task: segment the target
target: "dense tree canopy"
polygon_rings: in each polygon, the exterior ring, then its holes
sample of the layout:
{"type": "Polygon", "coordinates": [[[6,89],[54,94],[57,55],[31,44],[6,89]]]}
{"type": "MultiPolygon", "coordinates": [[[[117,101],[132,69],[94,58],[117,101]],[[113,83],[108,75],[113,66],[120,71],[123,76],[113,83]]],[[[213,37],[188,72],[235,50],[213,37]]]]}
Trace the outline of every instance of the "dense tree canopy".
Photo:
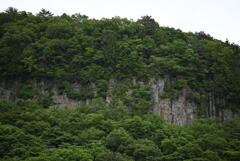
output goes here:
{"type": "Polygon", "coordinates": [[[239,147],[240,149],[240,119],[225,120],[221,125],[217,120],[209,119],[204,119],[196,121],[189,127],[182,127],[175,125],[166,124],[159,116],[151,114],[132,115],[132,112],[127,110],[121,113],[125,116],[117,119],[111,117],[115,112],[113,108],[119,109],[122,104],[111,104],[107,105],[97,104],[76,109],[60,109],[50,108],[46,109],[39,104],[39,108],[29,107],[9,102],[2,99],[0,101],[0,160],[9,161],[18,161],[22,160],[31,161],[54,161],[58,160],[65,161],[69,160],[74,161],[147,161],[230,161],[238,161],[240,157],[239,147]],[[86,111],[86,108],[96,110],[86,111]]]}

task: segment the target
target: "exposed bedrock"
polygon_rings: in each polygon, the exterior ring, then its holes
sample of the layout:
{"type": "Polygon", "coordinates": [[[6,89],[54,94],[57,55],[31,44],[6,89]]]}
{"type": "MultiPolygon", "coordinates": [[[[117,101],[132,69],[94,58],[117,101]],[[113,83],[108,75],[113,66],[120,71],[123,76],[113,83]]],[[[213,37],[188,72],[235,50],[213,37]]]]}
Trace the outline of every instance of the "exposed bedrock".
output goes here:
{"type": "MultiPolygon", "coordinates": [[[[177,99],[172,99],[163,97],[166,81],[165,79],[151,79],[148,83],[144,83],[150,87],[152,95],[153,105],[151,108],[152,112],[153,112],[162,116],[166,122],[183,126],[191,124],[193,120],[197,118],[197,112],[198,106],[186,96],[190,94],[190,89],[183,89],[177,99]]],[[[92,100],[88,99],[80,101],[77,101],[68,97],[66,93],[60,92],[57,85],[49,81],[37,81],[33,80],[28,82],[34,89],[39,91],[42,94],[51,97],[53,102],[54,106],[61,108],[66,108],[64,107],[72,108],[76,108],[82,105],[87,105],[92,104],[92,100]]],[[[224,109],[217,107],[214,97],[210,93],[208,103],[206,110],[207,116],[211,118],[219,118],[223,120],[227,118],[235,118],[240,117],[240,110],[224,109]]],[[[12,101],[16,101],[18,99],[15,95],[16,91],[20,84],[16,81],[2,81],[0,84],[0,98],[5,98],[12,101]]],[[[118,84],[119,83],[115,80],[110,79],[108,83],[107,95],[105,99],[106,103],[110,103],[112,99],[113,93],[118,84]]],[[[71,85],[73,91],[81,92],[81,85],[76,83],[71,85]]],[[[95,98],[97,95],[97,89],[95,84],[91,83],[90,87],[95,98]]],[[[133,79],[133,85],[139,84],[143,84],[143,82],[137,82],[136,79],[133,79]]]]}

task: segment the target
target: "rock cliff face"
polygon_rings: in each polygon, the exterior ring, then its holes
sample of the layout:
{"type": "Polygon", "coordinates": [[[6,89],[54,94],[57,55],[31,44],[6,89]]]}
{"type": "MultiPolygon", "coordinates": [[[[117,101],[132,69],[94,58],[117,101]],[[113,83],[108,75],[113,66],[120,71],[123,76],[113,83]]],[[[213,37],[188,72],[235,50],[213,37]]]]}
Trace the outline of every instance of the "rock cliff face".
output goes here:
{"type": "MultiPolygon", "coordinates": [[[[164,93],[165,83],[165,79],[157,79],[159,80],[152,79],[146,84],[150,87],[152,95],[153,104],[152,109],[151,107],[152,112],[156,113],[162,116],[166,122],[183,126],[189,125],[193,120],[197,118],[197,114],[198,108],[196,104],[188,99],[189,89],[183,89],[177,99],[173,99],[167,98],[162,97],[164,93]]],[[[48,81],[32,81],[28,82],[32,87],[43,95],[51,96],[54,106],[61,108],[76,108],[82,105],[86,104],[88,105],[92,103],[92,99],[87,99],[84,101],[77,101],[69,98],[66,93],[59,92],[58,85],[52,83],[48,81]]],[[[216,105],[216,102],[213,96],[209,93],[208,104],[206,110],[208,117],[213,118],[219,118],[223,120],[227,118],[233,118],[240,117],[240,110],[234,110],[218,108],[216,105]]],[[[20,84],[16,81],[7,82],[3,80],[0,84],[0,98],[5,98],[14,101],[18,99],[15,94],[20,84]]],[[[110,103],[112,98],[113,92],[116,87],[118,83],[116,80],[109,80],[108,86],[107,95],[105,99],[106,103],[110,103]]],[[[81,92],[81,85],[77,84],[73,84],[72,87],[73,91],[81,92]]],[[[97,91],[96,86],[93,82],[90,87],[93,91],[93,95],[97,97],[97,91]]],[[[133,85],[138,84],[143,84],[143,82],[138,82],[133,78],[133,85]]]]}
{"type": "Polygon", "coordinates": [[[221,105],[226,103],[225,102],[223,99],[217,99],[217,101],[214,97],[214,94],[213,93],[209,93],[208,102],[209,102],[208,105],[208,112],[207,110],[208,117],[213,118],[218,118],[222,120],[226,119],[227,118],[240,118],[240,110],[238,109],[227,109],[219,108],[218,105],[221,106],[221,105]]]}
{"type": "MultiPolygon", "coordinates": [[[[183,126],[191,124],[192,121],[197,118],[198,114],[198,108],[196,104],[188,99],[187,95],[189,94],[189,89],[182,89],[181,93],[177,99],[162,98],[161,95],[164,94],[165,80],[161,79],[159,80],[154,80],[150,81],[150,84],[152,92],[152,97],[154,102],[153,109],[152,107],[153,112],[158,114],[162,116],[168,123],[175,124],[183,126]]],[[[223,109],[216,105],[219,105],[224,104],[224,100],[218,101],[220,100],[216,101],[216,100],[213,93],[209,93],[208,102],[207,107],[205,107],[206,113],[209,118],[218,118],[223,121],[224,119],[231,118],[240,118],[240,110],[238,109],[223,109]]]]}
{"type": "MultiPolygon", "coordinates": [[[[83,104],[87,104],[84,102],[80,101],[76,101],[67,97],[66,93],[60,93],[58,89],[57,85],[52,84],[52,82],[46,81],[38,81],[35,80],[27,82],[29,84],[33,87],[33,89],[38,91],[41,94],[50,96],[54,104],[54,106],[61,108],[65,108],[66,107],[70,108],[74,108],[78,107],[83,104]]],[[[17,101],[18,99],[16,95],[17,89],[18,89],[20,85],[19,82],[15,81],[5,82],[7,81],[2,81],[0,84],[0,98],[4,98],[13,101],[17,101]]],[[[79,86],[78,85],[74,85],[74,89],[77,90],[79,90],[79,86]]],[[[88,103],[87,99],[86,102],[88,103]]]]}
{"type": "Polygon", "coordinates": [[[168,98],[161,98],[161,96],[164,92],[164,84],[165,84],[164,80],[158,80],[154,82],[150,82],[154,104],[153,107],[153,112],[158,114],[160,115],[169,123],[180,125],[184,126],[190,124],[197,116],[197,106],[192,102],[186,99],[187,90],[185,89],[182,91],[180,96],[176,100],[172,100],[168,98]]]}

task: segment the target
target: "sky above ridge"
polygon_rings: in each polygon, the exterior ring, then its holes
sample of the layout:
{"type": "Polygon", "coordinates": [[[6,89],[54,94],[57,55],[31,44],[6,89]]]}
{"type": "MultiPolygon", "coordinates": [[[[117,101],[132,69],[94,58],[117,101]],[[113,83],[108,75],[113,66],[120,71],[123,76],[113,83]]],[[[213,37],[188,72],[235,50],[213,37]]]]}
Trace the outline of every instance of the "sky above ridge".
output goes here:
{"type": "Polygon", "coordinates": [[[231,43],[240,44],[240,0],[0,0],[0,11],[2,12],[10,6],[16,8],[20,11],[24,10],[28,12],[37,13],[43,8],[49,10],[55,15],[60,15],[64,13],[70,14],[79,13],[84,14],[92,18],[100,19],[103,18],[109,18],[117,16],[136,20],[145,15],[150,15],[162,26],[174,27],[175,28],[187,32],[196,32],[203,31],[209,34],[215,38],[224,41],[228,39],[231,43]]]}

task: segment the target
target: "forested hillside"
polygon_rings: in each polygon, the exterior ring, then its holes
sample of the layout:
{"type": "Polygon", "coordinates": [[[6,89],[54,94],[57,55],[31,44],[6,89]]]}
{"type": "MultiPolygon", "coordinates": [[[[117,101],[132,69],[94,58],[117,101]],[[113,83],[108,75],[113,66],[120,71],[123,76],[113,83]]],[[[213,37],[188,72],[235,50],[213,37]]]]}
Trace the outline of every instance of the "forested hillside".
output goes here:
{"type": "MultiPolygon", "coordinates": [[[[104,96],[106,88],[106,80],[112,79],[121,80],[126,80],[134,77],[138,80],[142,81],[165,76],[169,76],[171,86],[168,90],[168,97],[177,97],[178,91],[185,87],[189,87],[193,90],[203,95],[210,92],[213,93],[213,97],[224,99],[222,106],[229,108],[238,108],[240,103],[240,49],[238,45],[232,44],[216,40],[203,32],[195,33],[185,33],[180,30],[176,30],[172,28],[162,27],[149,16],[144,16],[135,22],[131,20],[115,17],[111,19],[106,19],[96,20],[80,14],[55,16],[49,11],[43,10],[36,15],[23,11],[18,11],[14,8],[10,8],[0,14],[0,75],[2,79],[40,79],[45,78],[55,80],[59,80],[59,82],[79,82],[87,88],[91,82],[96,83],[101,97],[104,96]]],[[[92,98],[93,94],[89,92],[83,92],[86,94],[81,95],[74,93],[74,97],[87,97],[92,98]]]]}
{"type": "Polygon", "coordinates": [[[185,127],[164,123],[161,117],[153,114],[138,115],[134,115],[122,104],[114,102],[108,105],[104,105],[104,103],[100,101],[90,106],[82,106],[77,109],[61,109],[55,108],[45,109],[40,105],[30,101],[22,103],[14,104],[4,100],[0,100],[0,161],[18,161],[22,160],[29,161],[135,161],[233,161],[239,161],[240,157],[240,119],[230,120],[226,120],[220,125],[217,120],[209,119],[205,119],[194,122],[191,126],[185,127]]]}
{"type": "Polygon", "coordinates": [[[37,15],[10,7],[5,11],[0,13],[0,161],[137,161],[240,161],[240,118],[228,119],[224,116],[239,117],[233,112],[240,111],[240,49],[239,45],[218,40],[203,32],[191,33],[185,33],[180,30],[161,26],[150,16],[144,16],[135,21],[124,18],[116,17],[109,19],[91,19],[81,14],[55,16],[49,11],[42,9],[37,15]],[[183,125],[186,127],[178,126],[173,124],[183,125]]]}

